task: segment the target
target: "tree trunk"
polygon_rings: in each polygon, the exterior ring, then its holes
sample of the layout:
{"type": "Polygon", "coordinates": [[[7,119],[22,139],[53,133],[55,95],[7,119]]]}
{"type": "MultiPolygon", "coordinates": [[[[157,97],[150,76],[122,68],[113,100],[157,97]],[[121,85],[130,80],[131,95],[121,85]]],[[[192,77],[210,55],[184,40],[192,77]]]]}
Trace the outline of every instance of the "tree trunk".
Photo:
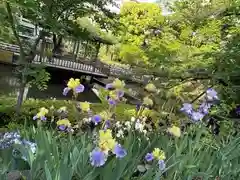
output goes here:
{"type": "Polygon", "coordinates": [[[45,35],[46,34],[42,31],[41,31],[39,36],[35,41],[35,42],[31,48],[30,52],[26,54],[28,54],[28,56],[25,56],[24,47],[21,41],[19,34],[18,34],[16,26],[18,23],[15,22],[15,20],[10,3],[7,0],[5,3],[8,15],[9,21],[10,22],[13,33],[17,41],[20,48],[20,60],[18,63],[19,65],[23,67],[23,72],[20,72],[21,74],[20,82],[19,93],[16,106],[16,110],[17,114],[21,111],[20,110],[23,100],[24,96],[25,87],[27,83],[27,77],[26,72],[28,69],[29,64],[30,64],[35,57],[37,49],[37,47],[41,38],[43,38],[45,35]]]}
{"type": "Polygon", "coordinates": [[[44,51],[45,47],[45,38],[43,37],[41,45],[40,56],[40,62],[42,62],[42,58],[45,57],[44,51]]]}
{"type": "Polygon", "coordinates": [[[77,47],[74,61],[76,62],[78,56],[80,44],[80,41],[77,42],[77,47]]]}
{"type": "Polygon", "coordinates": [[[24,93],[26,82],[25,76],[22,76],[19,88],[19,92],[17,100],[16,109],[16,113],[19,114],[20,112],[21,107],[23,102],[24,94],[24,93]]]}
{"type": "Polygon", "coordinates": [[[88,42],[89,44],[88,40],[85,45],[84,54],[84,60],[87,56],[88,50],[88,42]]]}
{"type": "MultiPolygon", "coordinates": [[[[99,42],[96,46],[96,53],[93,60],[94,61],[93,64],[93,72],[95,72],[98,61],[98,56],[100,48],[101,43],[99,42]]],[[[92,77],[93,77],[93,76],[92,75],[92,77]]]]}
{"type": "Polygon", "coordinates": [[[57,39],[57,35],[55,34],[53,34],[53,44],[54,46],[52,51],[53,55],[56,54],[62,54],[62,48],[61,50],[62,40],[63,38],[60,34],[58,37],[58,41],[57,39]]]}
{"type": "Polygon", "coordinates": [[[74,39],[73,52],[72,51],[73,55],[75,55],[76,49],[76,45],[77,41],[75,40],[74,39]]]}
{"type": "Polygon", "coordinates": [[[112,62],[113,59],[113,55],[115,54],[111,53],[110,59],[112,62]]]}
{"type": "Polygon", "coordinates": [[[109,45],[106,45],[106,52],[104,53],[108,54],[109,50],[109,45]]]}
{"type": "Polygon", "coordinates": [[[22,47],[20,50],[20,65],[24,64],[23,65],[23,72],[21,72],[20,84],[18,97],[17,102],[16,109],[16,113],[19,114],[20,112],[21,107],[23,102],[24,94],[25,87],[27,83],[27,78],[25,74],[25,73],[28,69],[30,64],[34,60],[36,53],[37,45],[38,45],[41,38],[43,38],[44,35],[42,33],[37,39],[34,44],[30,51],[28,56],[25,56],[25,52],[24,52],[22,47]]]}

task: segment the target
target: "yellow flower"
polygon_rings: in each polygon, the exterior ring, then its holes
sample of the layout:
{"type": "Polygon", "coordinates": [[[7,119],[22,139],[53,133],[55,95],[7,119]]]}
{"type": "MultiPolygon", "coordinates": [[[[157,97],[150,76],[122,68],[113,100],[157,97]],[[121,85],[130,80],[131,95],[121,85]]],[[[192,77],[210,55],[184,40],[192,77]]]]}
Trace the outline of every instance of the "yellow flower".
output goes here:
{"type": "Polygon", "coordinates": [[[67,111],[67,107],[65,106],[61,107],[59,109],[60,112],[64,112],[67,111]]]}
{"type": "Polygon", "coordinates": [[[86,102],[80,102],[80,106],[81,110],[86,112],[90,110],[90,103],[85,101],[86,102]]]}
{"type": "Polygon", "coordinates": [[[155,158],[159,160],[165,160],[166,159],[165,154],[163,151],[158,148],[155,148],[153,152],[152,153],[154,157],[155,158]]]}
{"type": "Polygon", "coordinates": [[[45,116],[46,115],[44,115],[40,112],[39,111],[36,115],[37,119],[38,118],[45,116]]]}
{"type": "Polygon", "coordinates": [[[111,91],[110,90],[109,95],[110,98],[115,100],[118,99],[117,92],[115,91],[111,91]]]}
{"type": "Polygon", "coordinates": [[[147,97],[146,96],[143,100],[143,103],[144,105],[153,106],[153,100],[147,97]]]}
{"type": "Polygon", "coordinates": [[[99,133],[99,148],[104,151],[108,152],[109,150],[113,150],[114,146],[116,145],[116,141],[115,140],[112,136],[112,131],[109,129],[105,130],[107,131],[100,130],[99,133]]]}
{"type": "Polygon", "coordinates": [[[73,89],[74,89],[80,85],[80,79],[78,79],[70,78],[70,79],[67,84],[68,88],[73,89]]]}
{"type": "Polygon", "coordinates": [[[149,92],[153,92],[153,93],[157,92],[157,88],[156,87],[153,83],[150,83],[146,85],[145,89],[149,92]]]}
{"type": "Polygon", "coordinates": [[[103,111],[99,114],[103,120],[108,120],[112,117],[111,116],[110,112],[104,111],[103,111]]]}
{"type": "Polygon", "coordinates": [[[114,88],[119,89],[123,89],[125,85],[124,81],[122,81],[117,78],[113,81],[112,85],[114,88]]]}
{"type": "Polygon", "coordinates": [[[168,128],[169,133],[173,134],[174,136],[179,137],[181,136],[181,131],[179,127],[173,126],[170,128],[168,128]]]}
{"type": "Polygon", "coordinates": [[[142,116],[145,116],[146,117],[151,115],[152,113],[153,112],[149,109],[145,108],[142,112],[142,116]]]}
{"type": "Polygon", "coordinates": [[[44,107],[43,107],[39,109],[39,111],[36,116],[39,118],[44,116],[49,112],[48,109],[47,109],[44,107]]]}
{"type": "Polygon", "coordinates": [[[49,112],[48,109],[45,108],[45,107],[41,107],[43,108],[40,108],[40,112],[47,114],[49,112]]]}
{"type": "Polygon", "coordinates": [[[57,123],[58,126],[63,125],[68,127],[72,125],[71,124],[69,120],[67,119],[61,119],[63,120],[58,120],[57,123]]]}
{"type": "Polygon", "coordinates": [[[100,140],[112,139],[113,138],[112,135],[112,131],[109,129],[105,130],[107,131],[101,130],[99,132],[99,136],[100,140]]]}

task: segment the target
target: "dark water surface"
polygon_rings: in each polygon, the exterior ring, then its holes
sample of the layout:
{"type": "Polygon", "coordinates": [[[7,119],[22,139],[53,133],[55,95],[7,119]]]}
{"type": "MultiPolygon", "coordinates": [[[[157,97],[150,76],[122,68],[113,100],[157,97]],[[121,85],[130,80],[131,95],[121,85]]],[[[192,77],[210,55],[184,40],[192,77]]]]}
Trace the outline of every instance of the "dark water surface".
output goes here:
{"type": "MultiPolygon", "coordinates": [[[[64,85],[54,84],[49,84],[47,89],[43,91],[38,90],[36,87],[34,87],[30,88],[27,95],[27,98],[44,99],[57,98],[55,99],[62,100],[71,100],[72,98],[72,91],[69,92],[67,96],[63,96],[62,93],[65,86],[64,85]]],[[[100,103],[101,101],[95,93],[87,86],[85,86],[85,90],[84,92],[79,94],[77,100],[80,101],[87,101],[93,103],[100,103]]]]}
{"type": "MultiPolygon", "coordinates": [[[[70,93],[66,96],[63,96],[62,93],[64,88],[65,88],[68,81],[71,77],[74,78],[78,78],[80,79],[86,76],[83,76],[85,75],[78,72],[68,71],[60,69],[52,68],[46,68],[47,72],[49,72],[51,76],[51,78],[48,83],[48,86],[46,90],[42,91],[33,86],[33,87],[28,88],[27,96],[25,97],[29,98],[42,99],[46,99],[55,98],[61,100],[71,100],[72,98],[72,92],[68,92],[70,93]]],[[[13,66],[9,65],[0,64],[0,94],[17,96],[18,86],[18,79],[16,78],[15,69],[13,66]]],[[[77,100],[80,101],[87,101],[93,103],[100,103],[101,101],[98,97],[92,90],[93,85],[89,84],[84,78],[81,82],[85,87],[84,93],[80,93],[77,100]]]]}

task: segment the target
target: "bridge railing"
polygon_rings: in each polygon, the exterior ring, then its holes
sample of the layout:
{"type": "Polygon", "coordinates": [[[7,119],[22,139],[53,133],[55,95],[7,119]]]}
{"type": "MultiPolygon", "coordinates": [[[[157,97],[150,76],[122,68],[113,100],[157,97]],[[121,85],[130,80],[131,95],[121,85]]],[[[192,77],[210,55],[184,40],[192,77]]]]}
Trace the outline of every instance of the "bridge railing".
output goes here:
{"type": "Polygon", "coordinates": [[[54,57],[52,59],[56,58],[65,60],[66,62],[67,60],[69,65],[77,63],[83,64],[89,66],[93,67],[92,68],[88,68],[90,72],[90,70],[93,72],[100,72],[106,75],[110,75],[110,69],[108,65],[101,62],[99,59],[93,60],[86,57],[78,57],[74,59],[74,56],[72,55],[63,55],[65,56],[59,55],[54,55],[54,57]]]}
{"type": "MultiPolygon", "coordinates": [[[[37,54],[33,61],[35,63],[44,63],[48,66],[52,66],[60,68],[63,68],[71,70],[77,70],[82,71],[99,75],[103,75],[107,76],[109,73],[109,68],[98,60],[94,60],[90,59],[87,57],[73,57],[75,56],[71,54],[65,55],[59,55],[55,54],[51,57],[41,56],[39,52],[37,52],[37,54]]],[[[0,49],[8,51],[15,53],[20,53],[20,49],[18,45],[8,44],[9,43],[0,42],[0,49]]],[[[16,63],[18,57],[15,55],[12,63],[16,63]]]]}
{"type": "Polygon", "coordinates": [[[139,83],[143,83],[147,82],[150,78],[151,75],[146,75],[149,74],[145,69],[141,68],[142,69],[137,68],[125,67],[121,67],[114,65],[108,65],[104,63],[101,64],[103,64],[102,66],[106,67],[108,73],[107,75],[120,78],[127,80],[133,81],[139,83]]]}
{"type": "MultiPolygon", "coordinates": [[[[98,59],[95,60],[89,59],[86,57],[79,57],[75,58],[72,54],[66,55],[55,55],[52,57],[43,57],[41,61],[40,57],[40,53],[38,53],[38,54],[34,60],[35,63],[44,63],[48,65],[48,66],[61,67],[68,69],[75,70],[80,70],[92,73],[105,75],[108,76],[112,76],[129,80],[141,83],[145,82],[147,78],[143,75],[141,74],[148,74],[143,72],[144,71],[143,69],[141,73],[138,72],[140,71],[135,69],[137,68],[126,68],[113,65],[109,65],[102,62],[98,59]]],[[[13,52],[15,53],[19,53],[20,49],[18,45],[8,44],[9,43],[0,42],[0,49],[13,52]]]]}
{"type": "Polygon", "coordinates": [[[5,43],[0,41],[0,49],[2,49],[8,51],[19,53],[20,51],[20,49],[18,45],[16,45],[5,43]]]}

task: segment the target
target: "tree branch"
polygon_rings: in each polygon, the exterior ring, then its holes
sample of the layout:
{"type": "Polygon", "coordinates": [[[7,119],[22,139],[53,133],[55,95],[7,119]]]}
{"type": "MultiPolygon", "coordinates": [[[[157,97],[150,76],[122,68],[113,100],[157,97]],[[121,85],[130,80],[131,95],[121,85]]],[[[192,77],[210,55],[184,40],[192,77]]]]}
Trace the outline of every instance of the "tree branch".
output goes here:
{"type": "Polygon", "coordinates": [[[5,5],[6,3],[6,7],[9,19],[11,26],[12,29],[15,37],[19,45],[20,51],[20,61],[23,61],[24,51],[22,43],[20,39],[19,33],[18,35],[15,25],[14,20],[12,13],[12,10],[10,4],[11,3],[6,2],[5,5]]]}
{"type": "MultiPolygon", "coordinates": [[[[190,102],[192,104],[196,101],[206,93],[204,90],[203,92],[190,102]]],[[[210,88],[214,87],[213,86],[213,85],[209,87],[210,88]]]]}

